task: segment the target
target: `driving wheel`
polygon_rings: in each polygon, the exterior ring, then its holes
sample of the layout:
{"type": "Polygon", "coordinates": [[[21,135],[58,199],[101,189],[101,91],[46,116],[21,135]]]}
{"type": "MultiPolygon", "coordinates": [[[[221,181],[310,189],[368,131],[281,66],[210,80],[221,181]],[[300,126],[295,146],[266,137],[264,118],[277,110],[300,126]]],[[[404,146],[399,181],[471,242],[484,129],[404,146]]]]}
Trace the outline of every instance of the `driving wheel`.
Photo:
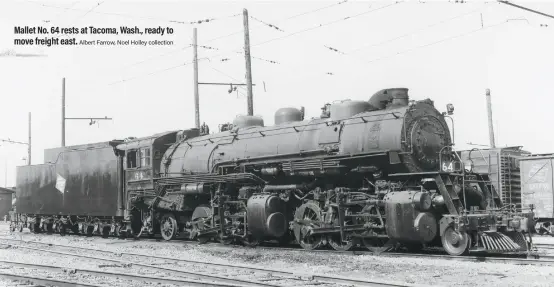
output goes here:
{"type": "MultiPolygon", "coordinates": [[[[344,240],[342,240],[340,232],[338,233],[334,233],[327,236],[328,244],[334,249],[338,251],[347,251],[351,249],[354,245],[354,240],[349,234],[345,234],[344,240]]],[[[331,221],[335,227],[339,226],[339,218],[338,213],[335,211],[331,213],[331,221]]],[[[352,224],[352,220],[347,218],[344,222],[345,227],[352,224]]],[[[326,222],[330,222],[327,219],[326,222]]]]}
{"type": "Polygon", "coordinates": [[[304,249],[308,250],[312,250],[317,248],[321,246],[323,242],[323,235],[307,235],[310,230],[315,227],[319,227],[322,222],[321,210],[317,204],[309,202],[302,205],[296,210],[295,214],[294,233],[297,241],[304,249]]]}

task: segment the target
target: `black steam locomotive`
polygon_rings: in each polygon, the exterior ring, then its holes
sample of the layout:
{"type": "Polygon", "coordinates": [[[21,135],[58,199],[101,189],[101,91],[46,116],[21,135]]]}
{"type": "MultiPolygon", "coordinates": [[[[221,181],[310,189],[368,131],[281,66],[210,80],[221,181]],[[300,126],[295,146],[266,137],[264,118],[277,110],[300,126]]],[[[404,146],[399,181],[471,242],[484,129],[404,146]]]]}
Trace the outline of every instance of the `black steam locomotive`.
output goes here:
{"type": "MultiPolygon", "coordinates": [[[[59,154],[52,166],[62,166],[62,171],[37,185],[37,172],[24,172],[29,167],[19,167],[17,189],[20,194],[18,212],[27,214],[25,219],[14,223],[14,229],[29,225],[33,230],[66,231],[136,236],[160,234],[166,240],[185,237],[201,241],[216,240],[229,244],[236,241],[253,247],[262,241],[274,241],[284,244],[294,240],[307,250],[328,245],[337,250],[345,250],[361,245],[378,252],[393,246],[402,246],[414,251],[425,246],[442,245],[449,254],[460,255],[471,251],[517,252],[530,250],[528,231],[532,223],[532,214],[503,209],[501,200],[485,175],[472,173],[470,165],[465,165],[454,150],[450,130],[446,121],[453,112],[453,106],[448,104],[446,113],[438,112],[431,100],[411,101],[405,88],[380,90],[367,101],[344,101],[325,105],[319,118],[305,120],[303,109],[283,108],[276,112],[274,126],[265,126],[261,117],[239,116],[231,123],[220,126],[220,132],[209,134],[205,127],[165,133],[145,138],[111,142],[103,146],[104,151],[113,150],[112,159],[96,160],[92,168],[68,168],[67,160],[79,166],[91,166],[81,157],[77,164],[69,154],[80,148],[57,150],[59,154]],[[50,191],[50,209],[47,213],[35,190],[47,188],[64,192],[50,191]],[[103,200],[93,197],[96,190],[103,200]],[[65,180],[63,173],[74,180],[65,180]],[[64,179],[61,189],[59,177],[64,179]]],[[[80,149],[90,153],[93,148],[80,149]]]]}

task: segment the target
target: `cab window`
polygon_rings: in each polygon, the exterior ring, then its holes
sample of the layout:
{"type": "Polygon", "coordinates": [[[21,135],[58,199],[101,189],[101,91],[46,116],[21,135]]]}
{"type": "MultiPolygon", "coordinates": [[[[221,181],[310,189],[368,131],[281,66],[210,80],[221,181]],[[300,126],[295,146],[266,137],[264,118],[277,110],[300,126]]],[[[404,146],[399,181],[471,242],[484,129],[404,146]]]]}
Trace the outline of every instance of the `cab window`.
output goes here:
{"type": "Polygon", "coordinates": [[[135,150],[128,150],[126,154],[127,162],[127,168],[136,168],[137,166],[137,151],[135,150]]]}
{"type": "Polygon", "coordinates": [[[149,167],[151,164],[151,155],[150,148],[141,148],[140,151],[140,166],[143,167],[149,167]]]}

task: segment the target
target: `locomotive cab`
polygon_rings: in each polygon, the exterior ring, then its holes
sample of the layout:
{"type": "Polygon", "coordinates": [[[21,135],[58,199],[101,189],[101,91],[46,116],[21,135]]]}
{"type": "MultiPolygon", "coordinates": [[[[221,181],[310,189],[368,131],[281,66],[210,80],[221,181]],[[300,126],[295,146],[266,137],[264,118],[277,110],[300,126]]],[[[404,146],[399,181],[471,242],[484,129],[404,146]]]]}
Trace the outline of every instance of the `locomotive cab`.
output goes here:
{"type": "Polygon", "coordinates": [[[141,219],[143,215],[139,207],[145,207],[151,205],[152,201],[156,196],[154,179],[160,176],[160,168],[163,155],[170,145],[176,141],[178,131],[172,131],[144,138],[132,139],[117,146],[123,164],[122,168],[123,172],[122,183],[123,183],[124,197],[126,199],[125,220],[129,222],[128,226],[123,229],[123,231],[131,234],[141,229],[141,219]]]}

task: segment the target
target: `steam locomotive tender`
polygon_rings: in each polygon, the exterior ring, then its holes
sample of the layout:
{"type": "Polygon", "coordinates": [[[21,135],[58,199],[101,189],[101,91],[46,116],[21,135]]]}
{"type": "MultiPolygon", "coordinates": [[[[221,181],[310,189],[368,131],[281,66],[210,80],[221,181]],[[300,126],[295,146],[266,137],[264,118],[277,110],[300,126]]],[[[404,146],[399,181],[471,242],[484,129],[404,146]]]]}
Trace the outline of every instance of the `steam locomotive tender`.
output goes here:
{"type": "Polygon", "coordinates": [[[485,175],[473,174],[452,149],[452,139],[446,120],[454,111],[453,105],[447,105],[448,113],[438,112],[432,100],[410,101],[407,88],[381,90],[366,101],[345,101],[325,105],[320,118],[304,119],[303,110],[292,108],[279,109],[275,115],[275,126],[265,127],[262,118],[251,116],[238,116],[232,124],[225,124],[218,133],[204,134],[197,129],[166,133],[157,137],[129,141],[116,146],[120,157],[124,157],[126,212],[121,233],[135,236],[146,233],[152,235],[159,232],[167,241],[177,237],[187,237],[204,242],[213,239],[226,243],[239,242],[252,246],[264,241],[287,243],[294,238],[304,249],[313,249],[328,244],[336,250],[346,250],[361,244],[372,250],[381,251],[391,246],[403,246],[413,250],[425,246],[442,245],[449,254],[460,255],[470,251],[517,252],[530,250],[530,240],[527,236],[532,214],[503,210],[501,200],[485,175]]]}

